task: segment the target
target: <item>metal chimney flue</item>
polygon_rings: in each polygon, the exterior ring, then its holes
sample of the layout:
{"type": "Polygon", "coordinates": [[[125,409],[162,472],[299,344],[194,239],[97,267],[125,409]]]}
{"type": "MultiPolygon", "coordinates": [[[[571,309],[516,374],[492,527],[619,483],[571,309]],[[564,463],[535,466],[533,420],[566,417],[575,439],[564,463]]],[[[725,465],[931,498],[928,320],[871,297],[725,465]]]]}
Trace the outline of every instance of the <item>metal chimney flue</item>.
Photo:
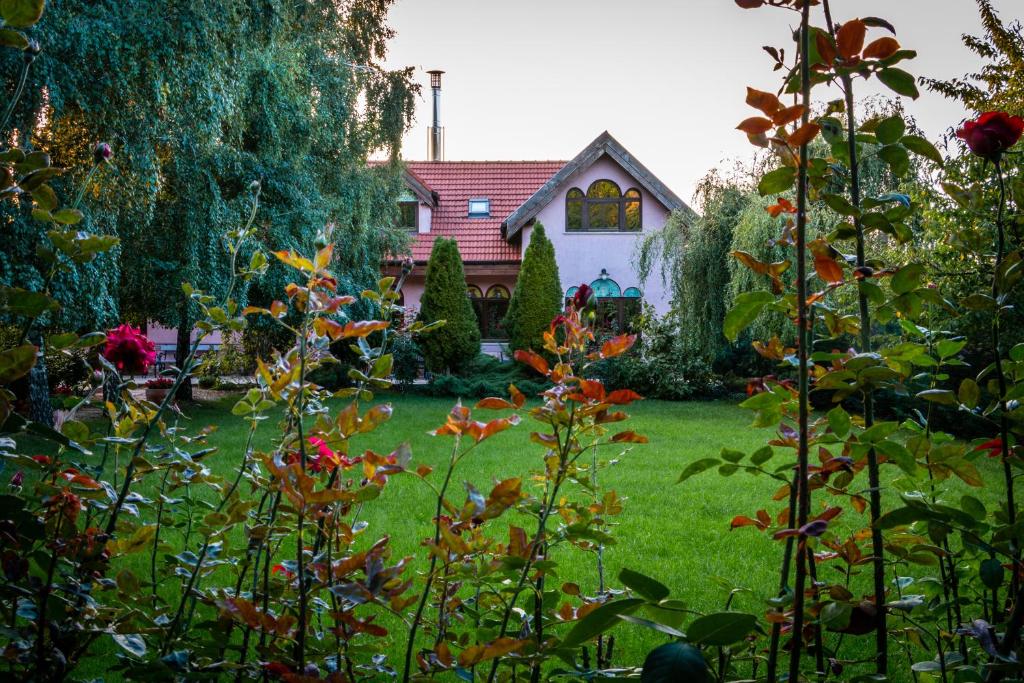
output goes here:
{"type": "Polygon", "coordinates": [[[428,142],[428,156],[431,161],[443,161],[444,145],[444,130],[441,125],[440,108],[441,86],[441,77],[444,71],[432,69],[429,73],[433,99],[433,112],[432,125],[429,129],[428,142]]]}

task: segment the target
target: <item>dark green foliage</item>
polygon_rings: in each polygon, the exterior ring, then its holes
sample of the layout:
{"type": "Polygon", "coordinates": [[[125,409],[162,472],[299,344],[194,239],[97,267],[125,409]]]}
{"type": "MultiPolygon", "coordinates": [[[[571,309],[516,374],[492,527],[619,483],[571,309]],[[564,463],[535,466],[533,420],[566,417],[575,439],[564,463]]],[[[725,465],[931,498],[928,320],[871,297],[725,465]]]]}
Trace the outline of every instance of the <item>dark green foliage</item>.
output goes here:
{"type": "MultiPolygon", "coordinates": [[[[397,164],[368,167],[365,159],[374,151],[394,152],[410,119],[415,89],[408,71],[389,72],[380,68],[392,30],[386,25],[389,2],[360,0],[340,6],[331,0],[304,2],[229,0],[212,4],[142,0],[100,3],[72,0],[50,4],[35,34],[42,46],[13,122],[69,172],[53,183],[59,195],[71,201],[84,178],[96,140],[108,140],[114,149],[113,172],[95,174],[85,193],[86,216],[81,229],[119,235],[121,248],[59,275],[52,289],[64,306],[55,324],[64,330],[110,325],[120,316],[139,322],[148,319],[174,326],[197,315],[181,305],[183,279],[217,297],[227,284],[219,226],[239,226],[248,207],[250,181],[263,182],[259,222],[263,249],[307,247],[326,223],[334,223],[342,291],[357,292],[375,282],[382,255],[401,251],[405,238],[384,226],[391,224],[401,183],[397,164]]],[[[0,281],[36,289],[41,279],[33,254],[41,232],[25,212],[5,203],[4,218],[12,218],[0,257],[0,281]]],[[[264,305],[285,285],[286,271],[276,263],[249,296],[264,305]]],[[[4,50],[0,70],[8,83],[22,62],[18,51],[4,50]]]]}
{"type": "Polygon", "coordinates": [[[646,398],[674,400],[723,395],[725,387],[709,362],[699,355],[686,353],[682,350],[683,336],[679,328],[678,317],[671,314],[659,319],[648,305],[638,323],[638,340],[630,351],[620,356],[595,363],[588,374],[602,381],[610,389],[632,389],[646,398]]]}
{"type": "Polygon", "coordinates": [[[423,357],[418,345],[408,334],[395,334],[391,339],[390,348],[393,358],[393,370],[394,378],[401,389],[405,390],[410,387],[419,375],[423,364],[423,357]]]}
{"type": "Polygon", "coordinates": [[[563,295],[553,245],[547,237],[543,225],[537,222],[532,229],[529,245],[526,250],[505,320],[505,326],[509,335],[509,347],[514,350],[525,349],[540,349],[543,345],[543,333],[548,329],[551,322],[562,310],[563,295]]]}
{"type": "Polygon", "coordinates": [[[668,683],[676,681],[685,681],[689,683],[708,683],[712,680],[708,667],[700,650],[688,644],[679,642],[672,642],[660,646],[649,653],[644,662],[641,678],[641,683],[668,683]]]}
{"type": "Polygon", "coordinates": [[[432,396],[461,398],[481,398],[494,396],[503,397],[509,394],[509,385],[513,384],[528,397],[534,397],[550,386],[539,379],[538,375],[519,363],[508,361],[503,362],[487,354],[481,354],[465,364],[459,375],[435,375],[429,384],[417,388],[417,393],[432,396]]]}
{"type": "Polygon", "coordinates": [[[480,335],[475,314],[466,292],[466,284],[462,260],[456,243],[453,239],[439,238],[435,241],[426,269],[425,284],[418,320],[428,323],[445,320],[444,326],[419,340],[427,368],[434,373],[460,372],[464,364],[476,357],[480,350],[480,335]]]}

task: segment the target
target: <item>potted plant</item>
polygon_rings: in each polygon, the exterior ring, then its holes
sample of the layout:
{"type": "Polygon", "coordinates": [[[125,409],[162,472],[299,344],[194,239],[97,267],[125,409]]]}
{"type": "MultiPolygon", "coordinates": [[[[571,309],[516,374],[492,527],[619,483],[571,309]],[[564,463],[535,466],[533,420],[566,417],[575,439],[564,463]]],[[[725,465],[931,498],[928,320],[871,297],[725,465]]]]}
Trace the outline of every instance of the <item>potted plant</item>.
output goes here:
{"type": "Polygon", "coordinates": [[[174,380],[169,377],[156,377],[146,381],[145,386],[145,396],[147,400],[155,403],[159,403],[163,401],[174,384],[174,380]]]}

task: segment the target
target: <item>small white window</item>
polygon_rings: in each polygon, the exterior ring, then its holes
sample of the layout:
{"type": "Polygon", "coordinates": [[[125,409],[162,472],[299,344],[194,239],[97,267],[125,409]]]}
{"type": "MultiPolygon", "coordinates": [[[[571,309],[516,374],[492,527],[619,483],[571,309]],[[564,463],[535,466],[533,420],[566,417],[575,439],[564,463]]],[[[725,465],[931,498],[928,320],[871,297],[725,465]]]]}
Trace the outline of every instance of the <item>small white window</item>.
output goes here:
{"type": "Polygon", "coordinates": [[[490,202],[488,198],[474,198],[469,200],[468,205],[468,213],[469,217],[490,217],[490,202]]]}

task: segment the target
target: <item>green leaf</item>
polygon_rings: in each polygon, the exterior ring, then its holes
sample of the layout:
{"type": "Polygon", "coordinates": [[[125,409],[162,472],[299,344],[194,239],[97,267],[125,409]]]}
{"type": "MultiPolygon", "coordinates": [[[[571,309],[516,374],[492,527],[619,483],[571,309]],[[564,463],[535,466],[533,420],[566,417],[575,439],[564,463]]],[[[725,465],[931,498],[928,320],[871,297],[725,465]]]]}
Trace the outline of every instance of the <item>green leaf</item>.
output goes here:
{"type": "Polygon", "coordinates": [[[791,167],[781,167],[766,174],[762,177],[758,185],[758,191],[763,196],[782,193],[790,189],[795,183],[797,175],[796,169],[791,167]]]}
{"type": "Polygon", "coordinates": [[[900,115],[895,115],[881,121],[876,127],[875,134],[879,142],[884,145],[890,145],[895,143],[903,137],[905,130],[905,123],[900,115]]]}
{"type": "Polygon", "coordinates": [[[958,400],[965,406],[970,409],[977,407],[980,397],[980,388],[976,381],[970,378],[966,378],[961,382],[958,393],[958,400]]]}
{"type": "Polygon", "coordinates": [[[690,624],[686,631],[687,635],[691,642],[712,646],[726,646],[740,641],[756,627],[758,619],[754,615],[737,612],[719,612],[700,617],[690,624]]]}
{"type": "Polygon", "coordinates": [[[928,159],[941,166],[945,162],[937,148],[929,141],[922,137],[914,135],[906,135],[900,140],[901,144],[911,152],[917,155],[928,159]]]}
{"type": "Polygon", "coordinates": [[[857,216],[860,212],[843,196],[836,194],[825,194],[821,196],[825,202],[832,210],[841,215],[846,216],[857,216]]]}
{"type": "Polygon", "coordinates": [[[0,0],[0,15],[8,26],[16,28],[28,28],[38,22],[44,12],[45,0],[0,0]]]}
{"type": "Polygon", "coordinates": [[[914,76],[907,72],[894,67],[890,67],[880,71],[877,75],[880,81],[896,93],[916,99],[919,97],[919,91],[916,85],[914,76]]]}
{"type": "Polygon", "coordinates": [[[23,50],[28,47],[28,40],[21,32],[6,28],[0,29],[0,46],[13,48],[19,50],[23,50]]]}
{"type": "Polygon", "coordinates": [[[721,464],[719,460],[712,458],[705,458],[696,461],[687,466],[676,482],[680,483],[696,475],[721,464]]]}
{"type": "Polygon", "coordinates": [[[54,221],[66,225],[73,225],[79,223],[83,218],[83,214],[79,209],[65,208],[51,213],[51,216],[54,221]]]}
{"type": "Polygon", "coordinates": [[[899,526],[908,525],[914,522],[933,518],[934,516],[928,510],[921,508],[907,506],[905,507],[896,509],[886,513],[879,517],[875,525],[878,529],[887,529],[899,526]]]}
{"type": "Polygon", "coordinates": [[[891,282],[891,287],[896,294],[904,294],[912,291],[918,288],[921,279],[925,273],[925,269],[923,265],[918,263],[912,263],[898,270],[893,276],[891,282]]]}
{"type": "Polygon", "coordinates": [[[830,411],[827,415],[830,428],[837,437],[843,439],[849,434],[851,426],[851,420],[850,416],[840,405],[830,411]]]}
{"type": "Polygon", "coordinates": [[[994,590],[1002,586],[1004,579],[1004,568],[1000,560],[994,558],[990,558],[980,562],[979,575],[983,584],[987,587],[994,590]]]}
{"type": "Polygon", "coordinates": [[[903,177],[910,171],[910,158],[906,149],[902,146],[893,144],[885,146],[878,151],[878,156],[884,160],[889,166],[893,174],[898,177],[903,177]]]}
{"type": "Polygon", "coordinates": [[[953,391],[941,389],[930,389],[917,393],[917,397],[925,400],[943,405],[956,405],[957,398],[953,391]]]}
{"type": "Polygon", "coordinates": [[[574,649],[603,633],[621,621],[619,615],[630,613],[645,603],[643,598],[629,598],[625,599],[609,602],[595,609],[574,625],[562,641],[561,646],[565,648],[574,649]]]}
{"type": "Polygon", "coordinates": [[[727,339],[734,342],[742,331],[755,321],[764,307],[775,301],[774,295],[765,291],[755,291],[741,294],[736,297],[734,306],[726,314],[723,324],[723,332],[727,339]]]}
{"type": "Polygon", "coordinates": [[[669,596],[670,590],[660,582],[652,578],[640,573],[624,567],[619,574],[619,580],[638,595],[652,602],[659,602],[669,596]]]}
{"type": "Polygon", "coordinates": [[[10,287],[1,287],[0,292],[0,312],[34,318],[48,311],[56,310],[60,307],[57,301],[45,293],[10,287]]]}
{"type": "Polygon", "coordinates": [[[34,345],[26,344],[0,352],[0,385],[6,385],[26,375],[36,363],[38,350],[34,345]]]}
{"type": "Polygon", "coordinates": [[[751,463],[756,466],[759,466],[770,460],[774,455],[774,449],[770,446],[766,445],[755,451],[751,456],[751,463]]]}
{"type": "Polygon", "coordinates": [[[113,640],[121,647],[136,657],[143,657],[146,653],[147,649],[144,641],[140,635],[136,634],[112,634],[113,640]]]}

